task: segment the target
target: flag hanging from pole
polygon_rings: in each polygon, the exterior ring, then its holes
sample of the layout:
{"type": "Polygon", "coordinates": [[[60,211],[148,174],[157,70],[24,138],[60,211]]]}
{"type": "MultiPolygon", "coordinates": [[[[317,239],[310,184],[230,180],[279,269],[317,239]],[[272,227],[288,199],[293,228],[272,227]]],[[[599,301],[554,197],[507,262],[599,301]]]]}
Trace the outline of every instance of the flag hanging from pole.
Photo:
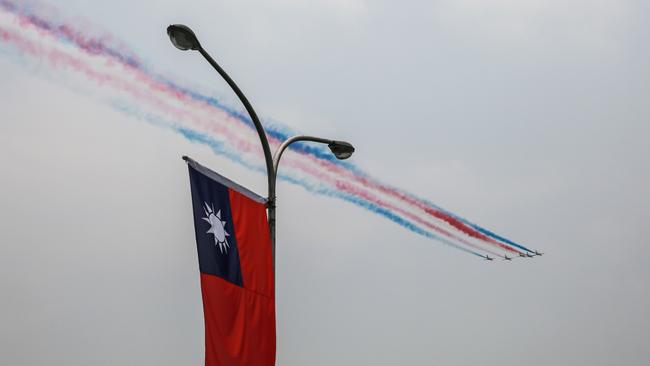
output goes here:
{"type": "Polygon", "coordinates": [[[199,164],[190,158],[183,157],[188,162],[199,265],[205,324],[205,366],[271,366],[275,364],[276,341],[273,267],[270,235],[266,212],[266,199],[263,198],[199,164]]]}

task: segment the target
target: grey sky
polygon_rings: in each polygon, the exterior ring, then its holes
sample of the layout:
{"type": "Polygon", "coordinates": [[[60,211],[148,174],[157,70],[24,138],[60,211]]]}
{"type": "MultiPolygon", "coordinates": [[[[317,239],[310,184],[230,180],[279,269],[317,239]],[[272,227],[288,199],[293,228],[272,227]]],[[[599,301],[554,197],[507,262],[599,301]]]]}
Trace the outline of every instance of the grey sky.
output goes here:
{"type": "MultiPolygon", "coordinates": [[[[377,177],[429,199],[480,224],[548,254],[530,261],[484,263],[433,241],[423,239],[379,217],[344,202],[315,196],[283,182],[279,187],[278,258],[278,365],[522,365],[648,365],[650,291],[646,228],[650,213],[650,143],[650,68],[650,4],[632,0],[560,1],[461,0],[415,2],[315,1],[222,2],[208,1],[96,1],[51,1],[64,15],[90,22],[123,38],[156,70],[227,95],[227,89],[199,57],[173,50],[163,31],[167,23],[182,22],[192,25],[205,45],[239,83],[261,114],[312,134],[344,138],[358,146],[355,161],[377,177]]],[[[189,155],[258,192],[264,192],[264,178],[174,134],[131,119],[91,99],[31,74],[0,56],[0,362],[7,365],[200,365],[203,359],[202,318],[187,173],[179,155],[189,155]]]]}

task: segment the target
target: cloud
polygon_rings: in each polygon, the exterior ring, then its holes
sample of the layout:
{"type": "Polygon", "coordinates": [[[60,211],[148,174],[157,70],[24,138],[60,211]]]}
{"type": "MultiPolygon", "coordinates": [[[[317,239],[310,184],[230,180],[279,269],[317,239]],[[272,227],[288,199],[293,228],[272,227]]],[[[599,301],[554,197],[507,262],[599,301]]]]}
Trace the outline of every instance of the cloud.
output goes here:
{"type": "Polygon", "coordinates": [[[362,0],[319,0],[306,2],[299,0],[279,0],[277,4],[293,10],[302,8],[322,11],[328,13],[328,15],[335,15],[341,18],[354,19],[365,16],[368,11],[368,5],[366,1],[362,0]]]}
{"type": "Polygon", "coordinates": [[[583,0],[564,1],[554,0],[530,0],[526,1],[508,0],[442,0],[434,4],[434,19],[447,31],[459,37],[474,39],[481,42],[512,43],[530,42],[541,37],[552,37],[559,42],[573,42],[583,44],[600,45],[620,32],[625,26],[628,19],[632,16],[635,6],[626,1],[604,0],[587,1],[583,0]]]}

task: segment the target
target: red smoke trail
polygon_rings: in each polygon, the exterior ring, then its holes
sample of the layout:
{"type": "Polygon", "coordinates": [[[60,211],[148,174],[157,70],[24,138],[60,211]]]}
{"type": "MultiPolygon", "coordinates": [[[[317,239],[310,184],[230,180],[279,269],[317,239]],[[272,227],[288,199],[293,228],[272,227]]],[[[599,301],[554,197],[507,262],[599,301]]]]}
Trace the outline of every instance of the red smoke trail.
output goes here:
{"type": "Polygon", "coordinates": [[[312,168],[314,167],[307,164],[303,161],[295,160],[289,164],[303,171],[308,173],[316,178],[320,181],[324,181],[340,190],[351,194],[373,203],[381,207],[385,207],[406,217],[428,228],[453,240],[479,250],[487,252],[496,256],[500,256],[500,254],[474,244],[464,239],[459,237],[448,231],[432,223],[425,220],[414,214],[394,205],[382,200],[372,193],[354,186],[342,180],[323,174],[321,170],[312,168]]]}
{"type": "Polygon", "coordinates": [[[369,188],[378,190],[381,192],[396,198],[412,206],[419,208],[427,214],[431,216],[446,222],[460,231],[471,237],[475,238],[508,251],[520,254],[521,252],[505,244],[488,237],[472,228],[454,217],[433,208],[402,193],[378,183],[371,181],[365,177],[356,175],[350,171],[342,167],[327,161],[308,156],[311,160],[316,162],[323,167],[331,171],[354,180],[369,188]]]}

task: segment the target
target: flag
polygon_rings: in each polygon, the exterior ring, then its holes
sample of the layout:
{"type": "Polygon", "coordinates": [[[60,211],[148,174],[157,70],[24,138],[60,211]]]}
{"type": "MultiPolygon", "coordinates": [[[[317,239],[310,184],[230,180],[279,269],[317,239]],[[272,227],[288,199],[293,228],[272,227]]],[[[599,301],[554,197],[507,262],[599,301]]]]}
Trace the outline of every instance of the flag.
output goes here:
{"type": "Polygon", "coordinates": [[[190,158],[184,157],[188,164],[199,266],[205,325],[205,366],[272,366],[275,362],[276,342],[273,262],[269,228],[266,213],[266,200],[222,176],[202,166],[190,158]]]}

